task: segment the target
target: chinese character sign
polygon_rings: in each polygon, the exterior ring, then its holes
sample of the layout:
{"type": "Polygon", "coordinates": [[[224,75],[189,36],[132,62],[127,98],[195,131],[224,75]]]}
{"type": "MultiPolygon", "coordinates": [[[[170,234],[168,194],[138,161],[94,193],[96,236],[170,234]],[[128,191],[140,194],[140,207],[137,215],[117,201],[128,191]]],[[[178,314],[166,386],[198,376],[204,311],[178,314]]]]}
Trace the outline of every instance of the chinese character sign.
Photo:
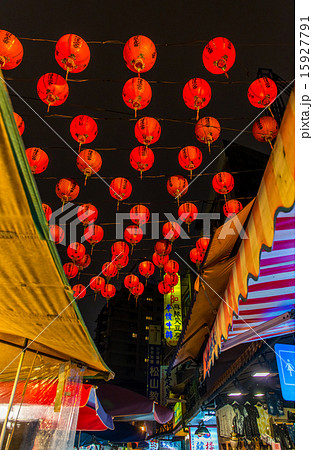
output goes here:
{"type": "Polygon", "coordinates": [[[160,404],[166,406],[167,402],[167,398],[168,399],[170,395],[171,377],[171,373],[169,374],[167,373],[168,369],[168,366],[161,366],[160,369],[160,404]]]}
{"type": "Polygon", "coordinates": [[[164,336],[166,341],[168,345],[172,346],[176,346],[178,342],[182,329],[182,318],[181,295],[181,285],[180,276],[178,275],[179,280],[176,286],[174,286],[169,294],[164,295],[164,336]]]}
{"type": "Polygon", "coordinates": [[[158,403],[160,402],[160,369],[161,345],[153,345],[149,344],[149,359],[147,375],[147,395],[149,399],[154,401],[158,403]]]}
{"type": "Polygon", "coordinates": [[[219,449],[217,429],[216,427],[205,426],[208,428],[208,433],[202,436],[198,436],[194,434],[197,429],[197,427],[190,427],[189,429],[190,443],[190,450],[217,450],[219,449]]]}

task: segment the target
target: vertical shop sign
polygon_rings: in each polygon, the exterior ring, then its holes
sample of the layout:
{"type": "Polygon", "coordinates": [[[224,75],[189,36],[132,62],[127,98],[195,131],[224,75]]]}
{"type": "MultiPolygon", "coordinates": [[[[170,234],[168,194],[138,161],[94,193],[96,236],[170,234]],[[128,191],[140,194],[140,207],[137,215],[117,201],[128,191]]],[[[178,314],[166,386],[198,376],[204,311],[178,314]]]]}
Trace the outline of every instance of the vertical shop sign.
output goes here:
{"type": "Polygon", "coordinates": [[[179,274],[178,276],[179,281],[176,286],[174,286],[169,294],[164,295],[164,337],[168,345],[172,346],[176,346],[178,342],[182,329],[182,318],[181,295],[181,282],[179,274]]]}
{"type": "Polygon", "coordinates": [[[283,398],[288,401],[295,401],[295,345],[279,344],[275,344],[274,349],[275,351],[278,369],[282,393],[283,398]]]}
{"type": "Polygon", "coordinates": [[[189,428],[190,443],[190,450],[217,450],[219,449],[217,429],[216,427],[211,427],[207,425],[206,425],[208,432],[207,434],[200,436],[195,435],[195,431],[197,430],[197,426],[189,428]]]}
{"type": "Polygon", "coordinates": [[[170,394],[171,378],[171,374],[168,374],[168,366],[160,366],[160,404],[166,406],[167,402],[168,397],[169,398],[170,394]]]}
{"type": "Polygon", "coordinates": [[[149,330],[149,338],[148,359],[149,357],[147,376],[147,397],[151,400],[155,401],[159,403],[160,401],[160,368],[161,346],[161,326],[154,325],[150,325],[149,330]]]}

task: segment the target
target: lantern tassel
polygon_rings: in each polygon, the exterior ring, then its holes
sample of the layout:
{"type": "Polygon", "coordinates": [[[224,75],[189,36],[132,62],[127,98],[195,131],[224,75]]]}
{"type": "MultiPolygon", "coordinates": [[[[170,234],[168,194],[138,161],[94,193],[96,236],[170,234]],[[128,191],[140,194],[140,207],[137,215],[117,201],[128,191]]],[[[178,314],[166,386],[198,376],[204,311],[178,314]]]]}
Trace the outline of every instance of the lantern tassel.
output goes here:
{"type": "Polygon", "coordinates": [[[131,292],[132,291],[129,291],[128,302],[130,300],[131,292]]]}
{"type": "Polygon", "coordinates": [[[131,249],[131,256],[133,253],[134,244],[131,244],[132,248],[131,249]]]}
{"type": "Polygon", "coordinates": [[[86,186],[86,182],[87,182],[88,175],[85,176],[84,186],[86,186]]]}
{"type": "Polygon", "coordinates": [[[80,272],[79,270],[78,275],[78,281],[80,278],[81,270],[80,272]]]}
{"type": "Polygon", "coordinates": [[[48,104],[47,113],[49,113],[50,107],[50,101],[48,104]]]}
{"type": "Polygon", "coordinates": [[[95,295],[94,300],[96,301],[97,292],[95,292],[95,295]]]}
{"type": "Polygon", "coordinates": [[[135,118],[137,118],[137,108],[134,108],[135,114],[135,118]]]}
{"type": "Polygon", "coordinates": [[[272,143],[270,139],[267,139],[267,141],[270,145],[272,150],[274,150],[272,143]]]}
{"type": "Polygon", "coordinates": [[[78,154],[79,152],[80,154],[81,148],[81,142],[79,142],[78,154]]]}
{"type": "Polygon", "coordinates": [[[108,309],[108,305],[109,301],[107,298],[107,305],[106,305],[108,309]]]}
{"type": "Polygon", "coordinates": [[[196,121],[200,120],[199,119],[199,106],[197,109],[196,121]]]}
{"type": "Polygon", "coordinates": [[[135,297],[136,301],[136,308],[137,306],[138,296],[137,298],[137,296],[135,297]]]}
{"type": "Polygon", "coordinates": [[[209,153],[211,152],[211,146],[210,148],[211,143],[209,139],[208,143],[209,153]]]}
{"type": "Polygon", "coordinates": [[[224,70],[224,73],[227,79],[229,79],[229,77],[228,73],[224,70]]]}
{"type": "Polygon", "coordinates": [[[146,276],[146,281],[145,286],[147,286],[147,284],[148,278],[146,276]]]}
{"type": "Polygon", "coordinates": [[[117,212],[119,209],[119,199],[117,202],[117,212]]]}
{"type": "Polygon", "coordinates": [[[95,244],[92,244],[91,249],[91,256],[93,253],[93,249],[95,244]]]}
{"type": "Polygon", "coordinates": [[[187,224],[188,233],[190,233],[190,223],[187,224]]]}
{"type": "Polygon", "coordinates": [[[190,181],[192,178],[192,170],[189,171],[190,177],[190,181]]]}
{"type": "Polygon", "coordinates": [[[222,194],[224,195],[225,204],[227,200],[227,198],[226,194],[222,194]]]}
{"type": "Polygon", "coordinates": [[[140,170],[140,178],[142,181],[142,170],[140,170]]]}
{"type": "Polygon", "coordinates": [[[272,117],[275,119],[275,117],[271,110],[270,106],[268,106],[268,109],[272,117]]]}

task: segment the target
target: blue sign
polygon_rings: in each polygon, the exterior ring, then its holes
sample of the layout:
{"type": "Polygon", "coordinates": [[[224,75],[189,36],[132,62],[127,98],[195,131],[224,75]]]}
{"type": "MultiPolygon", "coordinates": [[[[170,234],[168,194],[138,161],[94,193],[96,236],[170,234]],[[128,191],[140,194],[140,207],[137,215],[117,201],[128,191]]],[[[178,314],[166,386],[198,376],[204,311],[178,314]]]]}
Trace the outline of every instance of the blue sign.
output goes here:
{"type": "Polygon", "coordinates": [[[295,401],[295,345],[275,344],[274,348],[275,350],[278,369],[281,387],[282,393],[283,398],[288,401],[295,401]]]}

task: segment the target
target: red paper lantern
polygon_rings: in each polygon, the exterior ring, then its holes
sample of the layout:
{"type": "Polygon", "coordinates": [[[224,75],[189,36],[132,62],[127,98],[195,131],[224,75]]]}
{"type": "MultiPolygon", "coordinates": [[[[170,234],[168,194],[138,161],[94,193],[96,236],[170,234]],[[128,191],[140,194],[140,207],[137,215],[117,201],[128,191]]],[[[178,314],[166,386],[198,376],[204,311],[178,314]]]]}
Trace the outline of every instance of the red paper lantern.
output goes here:
{"type": "Polygon", "coordinates": [[[178,283],[179,279],[177,273],[166,273],[164,277],[164,283],[172,287],[176,286],[178,283]]]}
{"type": "Polygon", "coordinates": [[[181,229],[180,225],[176,222],[172,222],[174,221],[170,222],[166,222],[163,226],[162,231],[163,237],[164,235],[165,240],[170,240],[168,241],[172,242],[177,239],[180,235],[181,231],[181,229]]]}
{"type": "Polygon", "coordinates": [[[95,299],[97,295],[103,289],[105,285],[105,281],[103,277],[99,276],[94,276],[96,277],[92,277],[90,281],[90,287],[95,293],[95,299]]]}
{"type": "Polygon", "coordinates": [[[125,178],[120,177],[113,179],[110,185],[110,193],[113,198],[117,199],[118,203],[117,204],[117,209],[119,209],[119,202],[124,200],[128,198],[131,194],[132,190],[132,186],[131,183],[125,178]]]}
{"type": "Polygon", "coordinates": [[[123,257],[118,259],[114,257],[112,257],[112,263],[116,266],[117,270],[117,278],[118,278],[120,270],[128,265],[129,259],[128,255],[124,255],[123,257]]]}
{"type": "Polygon", "coordinates": [[[132,207],[130,211],[130,220],[139,226],[143,225],[149,221],[150,215],[149,209],[146,206],[142,205],[137,205],[133,207],[132,207]]]}
{"type": "Polygon", "coordinates": [[[107,284],[110,280],[110,279],[116,276],[118,271],[117,270],[117,269],[113,262],[112,261],[110,262],[106,262],[102,267],[102,272],[103,274],[106,278],[107,284]]]}
{"type": "Polygon", "coordinates": [[[25,125],[24,121],[20,115],[14,112],[13,113],[14,117],[20,136],[22,135],[25,129],[25,125]]]}
{"type": "Polygon", "coordinates": [[[180,150],[178,157],[178,160],[181,167],[186,170],[189,170],[190,174],[190,180],[192,177],[192,171],[200,166],[200,165],[202,161],[202,152],[197,147],[193,146],[186,146],[180,150]]]}
{"type": "Polygon", "coordinates": [[[143,146],[139,146],[134,148],[131,152],[130,157],[130,163],[132,167],[136,170],[140,172],[140,176],[142,179],[142,172],[149,170],[152,166],[154,162],[154,154],[152,150],[148,147],[143,146]]]}
{"type": "Polygon", "coordinates": [[[21,43],[18,38],[11,33],[5,30],[0,30],[0,68],[3,70],[9,70],[13,69],[18,66],[21,62],[23,58],[23,47],[21,43]]]}
{"type": "Polygon", "coordinates": [[[56,193],[58,197],[62,200],[63,205],[69,201],[76,199],[79,193],[79,186],[76,181],[70,178],[63,178],[58,181],[58,182],[56,186],[56,193]]]}
{"type": "Polygon", "coordinates": [[[165,295],[171,292],[172,288],[172,287],[167,284],[163,281],[161,281],[158,285],[158,289],[161,294],[164,295],[165,295]]]}
{"type": "Polygon", "coordinates": [[[150,145],[158,141],[160,137],[161,131],[161,127],[158,121],[151,117],[141,117],[137,122],[134,129],[135,135],[138,141],[146,146],[150,145]]]}
{"type": "Polygon", "coordinates": [[[224,73],[228,78],[227,72],[233,65],[235,61],[236,56],[236,52],[232,42],[227,39],[223,37],[216,37],[208,42],[203,51],[202,57],[203,63],[206,69],[210,72],[216,74],[220,74],[224,73]]]}
{"type": "Polygon", "coordinates": [[[179,201],[180,197],[186,194],[188,190],[188,181],[183,177],[179,175],[175,175],[177,176],[172,176],[168,179],[167,184],[167,189],[170,195],[171,195],[177,199],[179,205],[179,201]]]}
{"type": "Polygon", "coordinates": [[[132,274],[131,275],[127,275],[124,280],[124,284],[126,288],[130,290],[131,289],[139,284],[139,279],[136,275],[132,274]]]}
{"type": "Polygon", "coordinates": [[[243,209],[242,203],[237,200],[231,199],[233,200],[228,200],[223,206],[223,211],[226,217],[231,217],[235,215],[243,209]]]}
{"type": "Polygon", "coordinates": [[[54,244],[58,244],[62,242],[64,238],[64,231],[60,226],[56,225],[50,225],[49,228],[51,239],[52,240],[56,243],[54,244]]]}
{"type": "Polygon", "coordinates": [[[112,257],[116,259],[121,259],[128,255],[129,255],[129,248],[126,242],[122,241],[116,241],[111,247],[111,249],[112,257]]]}
{"type": "Polygon", "coordinates": [[[211,117],[203,117],[196,123],[195,130],[196,138],[201,142],[203,142],[208,145],[210,152],[210,147],[212,143],[216,141],[220,135],[221,128],[219,122],[215,118],[211,117]]]}
{"type": "Polygon", "coordinates": [[[78,273],[78,269],[74,263],[70,262],[64,264],[63,267],[65,274],[66,275],[68,279],[74,278],[78,273]]]}
{"type": "Polygon", "coordinates": [[[179,271],[179,264],[174,260],[169,260],[164,266],[164,271],[167,273],[171,274],[178,273],[179,271]]]}
{"type": "Polygon", "coordinates": [[[102,159],[100,155],[97,151],[89,149],[83,149],[79,154],[76,161],[78,169],[85,175],[85,186],[86,184],[87,178],[93,174],[98,172],[100,169],[102,165],[102,159]]]}
{"type": "Polygon", "coordinates": [[[131,244],[132,248],[131,253],[133,252],[133,247],[142,240],[143,236],[143,232],[141,228],[140,228],[136,225],[129,225],[124,231],[124,238],[127,242],[131,244]]]}
{"type": "Polygon", "coordinates": [[[61,76],[55,73],[48,73],[40,77],[37,84],[37,92],[39,97],[44,103],[48,104],[48,112],[50,107],[51,106],[57,106],[63,104],[66,100],[68,96],[69,92],[69,88],[67,83],[65,79],[61,76]]]}
{"type": "Polygon", "coordinates": [[[92,224],[88,226],[87,226],[84,231],[84,236],[87,241],[91,244],[91,253],[92,255],[93,251],[94,246],[102,240],[104,235],[104,232],[101,226],[93,224],[92,224]]]}
{"type": "Polygon", "coordinates": [[[153,255],[152,260],[156,267],[157,266],[160,270],[160,274],[161,272],[161,271],[169,260],[169,256],[168,255],[164,255],[164,256],[159,255],[155,252],[153,255]]]}
{"type": "Polygon", "coordinates": [[[138,285],[137,285],[130,289],[130,293],[133,295],[134,295],[136,301],[136,305],[137,307],[137,302],[139,297],[144,291],[144,287],[143,283],[139,282],[138,285]]]}
{"type": "Polygon", "coordinates": [[[207,106],[211,98],[211,88],[208,82],[201,78],[193,78],[188,81],[185,85],[183,89],[183,99],[187,107],[194,110],[197,110],[197,114],[196,119],[197,121],[199,118],[199,110],[207,106]]]}
{"type": "Polygon", "coordinates": [[[75,263],[82,258],[85,254],[86,250],[83,244],[82,244],[78,242],[70,243],[67,249],[67,254],[70,259],[75,263]]]}
{"type": "Polygon", "coordinates": [[[122,93],[122,97],[126,105],[130,108],[135,109],[135,117],[137,117],[137,111],[142,109],[149,105],[152,95],[152,91],[149,83],[145,80],[139,77],[135,77],[128,80],[124,85],[122,93]]]}
{"type": "Polygon", "coordinates": [[[66,79],[69,72],[73,73],[77,73],[81,72],[88,66],[90,59],[90,51],[88,46],[86,42],[80,37],[74,34],[66,34],[59,39],[56,45],[55,52],[55,58],[57,62],[66,72],[66,79]]]}
{"type": "Polygon", "coordinates": [[[261,108],[267,107],[271,103],[274,101],[277,96],[277,87],[274,81],[267,77],[262,77],[257,79],[251,83],[248,89],[248,100],[254,107],[261,108]]]}
{"type": "Polygon", "coordinates": [[[206,237],[200,237],[196,242],[196,248],[201,252],[199,253],[205,254],[208,247],[209,246],[210,238],[206,237]]]}
{"type": "Polygon", "coordinates": [[[49,160],[48,156],[42,149],[34,147],[31,147],[26,149],[26,156],[32,172],[34,174],[38,174],[43,172],[47,168],[49,160]]]}
{"type": "Polygon", "coordinates": [[[97,136],[98,130],[97,124],[94,119],[87,115],[80,115],[75,117],[72,121],[70,125],[70,132],[73,139],[77,141],[80,145],[85,144],[91,143],[95,138],[97,136]]]}
{"type": "Polygon", "coordinates": [[[109,298],[110,299],[114,297],[116,293],[116,289],[114,285],[110,284],[105,284],[102,289],[101,292],[102,296],[107,300],[107,305],[108,305],[109,298]]]}
{"type": "Polygon", "coordinates": [[[171,250],[172,250],[172,246],[169,240],[165,239],[160,239],[162,240],[157,241],[154,247],[154,250],[158,255],[163,256],[170,254],[171,250]]]}
{"type": "Polygon", "coordinates": [[[226,172],[222,172],[218,173],[213,177],[212,184],[215,191],[220,194],[223,194],[224,196],[232,190],[234,186],[234,179],[232,175],[230,173],[226,172]]]}
{"type": "Polygon", "coordinates": [[[91,262],[91,257],[90,255],[85,253],[84,256],[83,256],[76,261],[75,264],[78,268],[79,271],[78,278],[80,277],[80,273],[81,271],[89,266],[91,262]]]}
{"type": "Polygon", "coordinates": [[[155,268],[154,264],[150,261],[146,260],[141,262],[138,267],[139,269],[140,274],[146,278],[146,283],[147,285],[147,281],[150,276],[153,275],[155,268]]]}
{"type": "Polygon", "coordinates": [[[148,37],[141,35],[137,35],[130,38],[126,43],[123,50],[123,57],[128,68],[132,71],[138,73],[138,77],[142,73],[146,72],[152,68],[156,60],[157,52],[154,43],[148,37]]]}
{"type": "Polygon", "coordinates": [[[85,227],[92,223],[96,221],[98,216],[98,212],[97,208],[93,205],[89,203],[88,204],[84,204],[79,207],[78,210],[77,214],[78,218],[83,225],[85,227]]]}
{"type": "Polygon", "coordinates": [[[252,128],[252,132],[255,139],[260,142],[269,142],[273,150],[273,147],[271,141],[276,138],[277,134],[278,134],[279,128],[277,121],[272,117],[268,116],[264,116],[257,119],[254,123],[252,128]]]}
{"type": "Polygon", "coordinates": [[[52,210],[50,206],[46,204],[42,203],[43,212],[44,212],[47,222],[49,222],[50,219],[52,215],[52,210]]]}
{"type": "Polygon", "coordinates": [[[201,265],[203,261],[204,257],[204,253],[200,252],[198,248],[193,248],[190,252],[190,258],[193,263],[195,263],[198,269],[201,265]]]}
{"type": "Polygon", "coordinates": [[[81,284],[77,284],[72,287],[73,295],[74,293],[74,298],[78,300],[84,298],[86,294],[86,290],[85,286],[81,284]]]}
{"type": "Polygon", "coordinates": [[[178,212],[179,219],[187,224],[188,228],[188,233],[189,231],[189,227],[192,222],[196,219],[198,214],[198,210],[196,206],[192,203],[188,202],[183,204],[179,207],[178,212]]]}

